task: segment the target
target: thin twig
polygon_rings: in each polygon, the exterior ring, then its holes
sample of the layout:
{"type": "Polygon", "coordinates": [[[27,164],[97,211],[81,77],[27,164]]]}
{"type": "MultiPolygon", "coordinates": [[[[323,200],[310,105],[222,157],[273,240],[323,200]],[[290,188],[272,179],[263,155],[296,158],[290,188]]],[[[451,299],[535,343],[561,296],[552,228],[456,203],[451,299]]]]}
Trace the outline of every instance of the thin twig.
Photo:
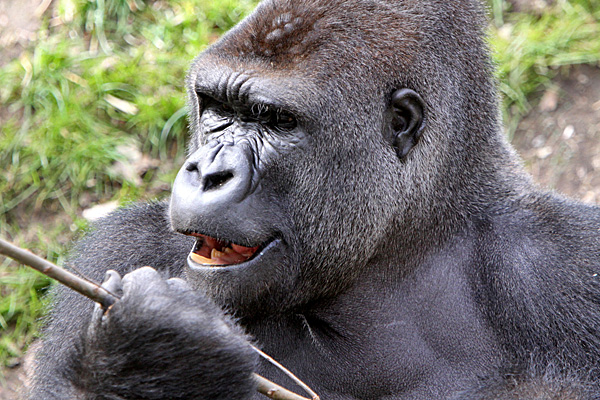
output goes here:
{"type": "Polygon", "coordinates": [[[279,369],[290,378],[307,393],[311,396],[311,400],[319,400],[319,396],[309,387],[286,368],[274,359],[256,347],[252,346],[255,351],[268,361],[279,369]]]}
{"type": "MultiPolygon", "coordinates": [[[[119,298],[94,282],[84,279],[34,254],[29,251],[16,246],[0,238],[0,253],[34,269],[76,291],[81,294],[102,305],[105,309],[116,302],[119,298]]],[[[258,386],[258,392],[274,400],[319,400],[319,398],[310,388],[273,359],[261,351],[254,347],[259,354],[275,365],[296,382],[298,385],[311,394],[312,398],[310,399],[300,396],[280,386],[257,374],[253,374],[258,386]]]]}
{"type": "Polygon", "coordinates": [[[106,309],[119,299],[102,287],[84,279],[70,272],[65,270],[46,260],[26,250],[0,239],[0,253],[31,267],[57,281],[100,304],[106,309]]]}
{"type": "Polygon", "coordinates": [[[255,374],[255,378],[258,385],[257,391],[272,399],[277,400],[310,400],[305,397],[296,394],[257,374],[255,374]]]}

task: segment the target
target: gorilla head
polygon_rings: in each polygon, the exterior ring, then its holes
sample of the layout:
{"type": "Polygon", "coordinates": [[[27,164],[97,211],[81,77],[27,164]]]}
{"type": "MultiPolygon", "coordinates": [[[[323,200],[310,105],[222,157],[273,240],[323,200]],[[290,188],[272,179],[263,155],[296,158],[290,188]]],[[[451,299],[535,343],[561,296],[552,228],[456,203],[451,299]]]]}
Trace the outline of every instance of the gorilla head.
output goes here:
{"type": "Polygon", "coordinates": [[[481,37],[486,25],[482,9],[466,1],[436,7],[436,2],[398,1],[393,4],[369,1],[272,0],[263,2],[255,12],[195,60],[188,78],[192,136],[189,157],[176,178],[171,204],[171,222],[174,230],[198,237],[188,260],[187,278],[220,302],[248,315],[258,309],[272,313],[338,294],[365,274],[401,274],[411,266],[405,260],[443,242],[479,204],[488,204],[486,197],[503,187],[486,188],[485,181],[510,174],[512,157],[500,133],[486,45],[481,37]],[[505,160],[500,168],[494,158],[505,160]]]}

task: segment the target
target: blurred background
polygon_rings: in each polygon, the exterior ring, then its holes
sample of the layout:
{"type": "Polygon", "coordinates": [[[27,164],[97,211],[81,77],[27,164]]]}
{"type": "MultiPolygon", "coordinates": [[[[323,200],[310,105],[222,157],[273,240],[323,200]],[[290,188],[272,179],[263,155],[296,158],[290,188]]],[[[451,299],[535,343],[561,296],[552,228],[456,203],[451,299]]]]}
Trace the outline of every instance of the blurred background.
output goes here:
{"type": "MultiPolygon", "coordinates": [[[[0,236],[61,265],[67,248],[94,220],[126,202],[167,197],[173,179],[184,158],[187,134],[184,80],[191,59],[254,8],[256,0],[0,0],[0,236]]],[[[540,184],[590,203],[600,203],[600,0],[490,0],[490,43],[497,66],[507,136],[523,156],[525,166],[540,184]]],[[[48,298],[44,296],[50,283],[46,277],[0,258],[0,400],[16,399],[22,378],[25,348],[36,337],[48,298]]]]}

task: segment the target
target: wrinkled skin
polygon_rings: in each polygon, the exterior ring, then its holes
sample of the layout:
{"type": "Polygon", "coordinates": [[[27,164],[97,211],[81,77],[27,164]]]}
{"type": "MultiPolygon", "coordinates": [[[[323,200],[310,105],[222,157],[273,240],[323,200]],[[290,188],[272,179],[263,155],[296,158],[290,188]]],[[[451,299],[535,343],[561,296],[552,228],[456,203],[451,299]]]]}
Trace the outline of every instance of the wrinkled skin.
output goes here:
{"type": "Polygon", "coordinates": [[[108,310],[95,309],[87,300],[61,288],[36,360],[31,399],[258,399],[252,372],[282,383],[281,375],[260,361],[249,345],[255,343],[301,378],[324,399],[588,399],[600,397],[600,335],[600,210],[539,189],[531,182],[502,134],[492,70],[484,37],[486,23],[482,6],[475,1],[267,0],[256,11],[195,60],[188,76],[191,136],[189,156],[176,178],[170,203],[139,204],[122,209],[102,221],[77,246],[69,262],[99,281],[109,269],[105,285],[123,296],[108,310]]]}

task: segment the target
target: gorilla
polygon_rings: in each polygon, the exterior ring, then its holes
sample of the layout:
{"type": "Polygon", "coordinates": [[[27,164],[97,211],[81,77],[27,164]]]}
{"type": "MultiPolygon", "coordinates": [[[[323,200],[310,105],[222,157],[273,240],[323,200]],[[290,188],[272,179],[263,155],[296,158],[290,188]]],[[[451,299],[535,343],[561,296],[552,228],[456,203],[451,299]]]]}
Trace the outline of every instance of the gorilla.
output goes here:
{"type": "Polygon", "coordinates": [[[476,0],[264,0],[253,13],[194,60],[187,79],[191,132],[189,155],[175,181],[170,201],[131,205],[102,220],[76,247],[69,263],[122,297],[105,311],[73,292],[56,288],[55,303],[36,357],[29,397],[35,399],[257,399],[255,372],[299,392],[278,370],[259,360],[251,342],[278,360],[325,399],[598,399],[600,393],[600,210],[535,187],[503,135],[493,72],[485,37],[485,7],[476,0]]]}

